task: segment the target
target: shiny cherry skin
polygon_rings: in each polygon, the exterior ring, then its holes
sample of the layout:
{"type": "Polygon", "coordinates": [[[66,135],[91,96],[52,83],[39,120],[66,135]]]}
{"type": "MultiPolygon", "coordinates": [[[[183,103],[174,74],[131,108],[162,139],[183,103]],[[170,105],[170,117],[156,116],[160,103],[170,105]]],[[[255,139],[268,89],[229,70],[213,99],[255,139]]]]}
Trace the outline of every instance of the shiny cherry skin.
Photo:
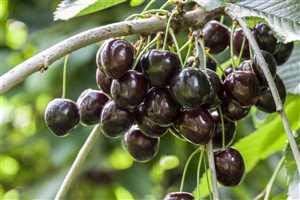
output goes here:
{"type": "Polygon", "coordinates": [[[79,110],[77,105],[74,101],[67,99],[57,98],[49,102],[49,103],[46,108],[44,117],[47,127],[57,136],[64,136],[68,134],[79,122],[80,121],[80,117],[79,110]]]}
{"type": "Polygon", "coordinates": [[[104,106],[109,99],[109,98],[106,94],[101,91],[99,91],[91,89],[86,89],[86,90],[82,92],[77,101],[77,104],[79,108],[80,115],[80,119],[81,123],[88,126],[89,125],[94,125],[100,122],[100,121],[102,110],[104,106]]]}
{"type": "Polygon", "coordinates": [[[220,96],[222,96],[223,92],[223,85],[218,75],[213,71],[209,69],[207,69],[206,72],[208,79],[211,85],[211,91],[208,99],[205,105],[209,105],[209,107],[215,107],[220,104],[220,96]]]}
{"type": "Polygon", "coordinates": [[[106,41],[105,41],[102,47],[100,48],[97,59],[98,66],[102,66],[102,67],[104,71],[108,76],[113,78],[116,79],[120,78],[124,74],[130,69],[133,63],[134,57],[134,48],[128,41],[120,39],[110,39],[106,41]]]}
{"type": "Polygon", "coordinates": [[[110,95],[112,81],[113,79],[105,74],[102,69],[97,68],[96,73],[96,82],[99,89],[100,89],[107,94],[110,95]]]}
{"type": "Polygon", "coordinates": [[[235,55],[239,56],[242,49],[243,42],[245,39],[243,51],[242,54],[242,58],[247,59],[251,58],[250,57],[250,53],[248,40],[245,37],[244,33],[242,29],[238,29],[234,32],[233,39],[233,50],[235,55]]]}
{"type": "Polygon", "coordinates": [[[173,78],[170,85],[170,89],[172,94],[174,98],[181,106],[186,107],[194,107],[199,106],[207,101],[209,97],[211,88],[210,85],[209,81],[205,73],[198,69],[190,67],[186,67],[188,68],[183,69],[180,73],[173,77],[173,78]]]}
{"type": "Polygon", "coordinates": [[[282,65],[283,64],[288,60],[291,55],[294,48],[294,43],[292,42],[288,43],[285,43],[287,44],[281,43],[277,43],[276,49],[273,55],[274,55],[274,57],[278,65],[282,65]]]}
{"type": "Polygon", "coordinates": [[[190,142],[194,144],[207,144],[213,136],[214,131],[215,127],[215,123],[212,117],[209,112],[205,109],[201,108],[196,108],[198,109],[187,109],[182,111],[179,121],[178,126],[178,128],[182,136],[188,140],[190,142]]]}
{"type": "Polygon", "coordinates": [[[222,111],[224,115],[224,116],[233,121],[237,121],[242,119],[247,116],[250,110],[250,107],[243,107],[235,100],[231,98],[226,94],[224,94],[222,100],[222,106],[221,104],[222,111]]]}
{"type": "Polygon", "coordinates": [[[166,127],[172,124],[175,119],[177,118],[179,113],[180,113],[180,109],[179,105],[175,102],[167,89],[159,88],[152,88],[148,93],[145,98],[144,102],[145,108],[145,115],[152,121],[157,124],[161,126],[166,127]]]}
{"type": "Polygon", "coordinates": [[[123,134],[130,128],[133,123],[133,118],[129,112],[127,110],[119,108],[114,101],[110,101],[105,104],[105,105],[102,110],[100,125],[102,129],[102,131],[105,136],[114,138],[118,137],[123,134]]]}
{"type": "Polygon", "coordinates": [[[243,158],[241,154],[236,150],[232,148],[227,148],[227,149],[220,151],[215,152],[214,155],[216,172],[217,180],[222,184],[225,186],[234,186],[238,185],[241,181],[243,177],[245,170],[245,166],[243,158]]]}
{"type": "Polygon", "coordinates": [[[203,37],[205,45],[206,46],[207,46],[212,54],[217,54],[221,52],[229,45],[230,39],[230,32],[227,27],[220,23],[220,22],[213,20],[211,21],[210,21],[204,26],[203,31],[203,37]]]}
{"type": "Polygon", "coordinates": [[[133,126],[124,136],[123,142],[124,146],[129,153],[136,161],[141,162],[146,162],[150,160],[157,154],[159,147],[159,138],[152,138],[147,136],[143,134],[141,130],[135,126],[133,126]]]}
{"type": "Polygon", "coordinates": [[[111,92],[112,98],[116,103],[119,107],[131,109],[135,107],[142,102],[147,92],[148,87],[148,83],[146,78],[143,74],[133,70],[129,70],[119,79],[114,79],[111,86],[111,92]]]}
{"type": "Polygon", "coordinates": [[[261,50],[268,51],[268,52],[273,53],[275,50],[277,42],[277,40],[274,35],[273,32],[269,26],[263,23],[260,23],[255,26],[252,32],[261,50]]]}
{"type": "Polygon", "coordinates": [[[228,75],[224,81],[224,88],[227,94],[231,97],[235,99],[243,106],[250,106],[255,104],[257,100],[260,93],[259,87],[259,83],[254,73],[247,71],[235,71],[228,75]]]}
{"type": "Polygon", "coordinates": [[[180,70],[181,66],[180,61],[177,55],[169,51],[161,50],[151,50],[145,54],[142,58],[140,62],[140,66],[144,74],[146,74],[150,81],[152,86],[159,87],[165,87],[173,76],[175,74],[180,70]]]}
{"type": "Polygon", "coordinates": [[[162,200],[193,200],[195,199],[193,195],[193,194],[186,192],[173,192],[168,194],[164,197],[164,199],[162,200]]]}
{"type": "MultiPolygon", "coordinates": [[[[269,88],[265,91],[264,91],[263,95],[260,96],[256,104],[256,107],[260,110],[267,113],[271,113],[276,112],[276,105],[275,103],[270,89],[269,88]]],[[[284,105],[286,99],[286,95],[287,95],[285,86],[283,82],[279,76],[276,76],[275,81],[276,86],[278,90],[280,98],[284,105]]]]}

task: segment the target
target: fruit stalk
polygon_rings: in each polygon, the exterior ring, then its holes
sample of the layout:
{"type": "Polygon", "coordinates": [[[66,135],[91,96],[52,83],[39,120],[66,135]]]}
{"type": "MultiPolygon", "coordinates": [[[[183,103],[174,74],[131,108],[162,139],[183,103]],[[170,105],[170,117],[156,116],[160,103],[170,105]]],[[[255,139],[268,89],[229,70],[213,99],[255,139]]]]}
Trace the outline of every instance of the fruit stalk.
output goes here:
{"type": "Polygon", "coordinates": [[[212,139],[208,144],[207,146],[208,156],[209,167],[211,172],[211,179],[212,185],[213,199],[216,200],[220,200],[219,195],[217,183],[216,172],[214,158],[213,148],[212,139]]]}

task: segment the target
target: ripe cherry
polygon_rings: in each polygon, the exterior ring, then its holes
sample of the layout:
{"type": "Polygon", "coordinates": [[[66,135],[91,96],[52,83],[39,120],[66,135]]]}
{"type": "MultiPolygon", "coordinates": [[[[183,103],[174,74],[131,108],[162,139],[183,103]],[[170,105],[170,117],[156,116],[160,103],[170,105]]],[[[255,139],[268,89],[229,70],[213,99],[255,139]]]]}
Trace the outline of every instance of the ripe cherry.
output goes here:
{"type": "Polygon", "coordinates": [[[96,82],[98,86],[99,90],[100,89],[107,94],[109,95],[112,93],[110,93],[112,81],[113,79],[105,74],[102,69],[97,68],[96,73],[96,82]]]}
{"type": "Polygon", "coordinates": [[[218,75],[213,71],[209,69],[207,69],[206,72],[208,79],[211,85],[211,89],[209,97],[205,105],[209,105],[210,107],[214,107],[220,104],[220,97],[222,96],[223,92],[223,85],[218,75]]]}
{"type": "Polygon", "coordinates": [[[241,154],[236,150],[232,148],[229,148],[224,150],[220,151],[214,153],[215,164],[216,170],[217,180],[222,184],[225,186],[234,186],[238,185],[243,177],[245,170],[245,166],[244,161],[241,154]]]}
{"type": "Polygon", "coordinates": [[[88,90],[83,91],[81,95],[79,97],[77,101],[77,104],[79,108],[81,124],[82,123],[85,125],[93,125],[99,123],[100,121],[102,110],[105,104],[109,99],[106,94],[100,91],[90,89],[86,89],[88,90]]]}
{"type": "Polygon", "coordinates": [[[292,42],[288,43],[285,43],[287,44],[281,43],[277,43],[276,49],[273,55],[274,55],[274,57],[278,65],[282,65],[283,64],[288,60],[291,55],[294,48],[294,43],[292,42]]]}
{"type": "MultiPolygon", "coordinates": [[[[264,112],[271,113],[276,112],[276,105],[275,103],[270,89],[268,87],[268,89],[264,91],[263,95],[260,96],[256,104],[256,107],[260,110],[264,112]]],[[[276,75],[275,82],[275,83],[279,93],[279,95],[283,103],[285,102],[286,98],[286,90],[283,82],[278,75],[277,77],[276,75]]]]}
{"type": "Polygon", "coordinates": [[[239,56],[242,49],[243,42],[245,39],[244,46],[242,54],[242,58],[247,59],[251,58],[250,57],[250,53],[248,40],[246,38],[242,29],[239,29],[235,31],[233,37],[233,50],[235,55],[239,56]]]}
{"type": "Polygon", "coordinates": [[[119,108],[114,101],[110,101],[105,104],[105,105],[102,110],[102,112],[100,124],[103,132],[106,136],[115,138],[123,134],[129,129],[133,122],[133,119],[130,113],[126,110],[119,108]]]}
{"type": "Polygon", "coordinates": [[[111,86],[111,92],[113,100],[115,101],[117,105],[123,108],[132,108],[136,106],[140,103],[141,103],[145,96],[148,88],[148,84],[146,78],[143,74],[133,70],[129,70],[119,79],[114,79],[111,86]]]}
{"type": "Polygon", "coordinates": [[[231,98],[226,94],[225,93],[222,99],[222,106],[221,106],[223,114],[228,118],[233,121],[237,121],[240,120],[246,116],[247,116],[250,110],[250,107],[243,107],[235,100],[231,98]]]}
{"type": "Polygon", "coordinates": [[[167,194],[164,198],[164,200],[193,200],[195,199],[193,195],[191,193],[185,192],[174,192],[167,194]]]}
{"type": "Polygon", "coordinates": [[[182,111],[181,116],[179,120],[178,128],[182,136],[192,143],[197,144],[206,144],[209,142],[213,135],[215,127],[215,123],[212,117],[208,111],[204,109],[200,108],[195,109],[191,110],[185,109],[187,110],[182,111]]]}
{"type": "Polygon", "coordinates": [[[111,77],[115,79],[117,79],[121,77],[124,73],[130,69],[132,64],[133,64],[134,54],[134,48],[130,43],[125,40],[119,39],[111,39],[106,41],[100,49],[99,52],[97,59],[98,66],[102,66],[103,69],[106,74],[111,77]]]}
{"type": "Polygon", "coordinates": [[[229,74],[224,81],[224,88],[228,95],[233,98],[237,100],[242,106],[248,106],[253,105],[256,103],[259,93],[259,83],[254,73],[247,71],[236,71],[229,74]]]}
{"type": "Polygon", "coordinates": [[[169,82],[173,75],[178,72],[181,67],[181,65],[179,59],[177,55],[171,52],[163,50],[151,50],[145,54],[142,58],[140,62],[140,66],[142,70],[148,77],[150,81],[152,86],[159,87],[165,87],[169,82]]]}
{"type": "Polygon", "coordinates": [[[177,102],[183,106],[186,107],[193,107],[198,106],[204,103],[208,100],[210,93],[211,88],[207,77],[204,72],[198,69],[190,67],[183,69],[180,73],[173,77],[172,81],[171,82],[170,87],[172,94],[177,102]]]}
{"type": "Polygon", "coordinates": [[[76,103],[71,100],[67,99],[57,98],[53,100],[47,105],[45,112],[45,116],[44,116],[46,124],[48,127],[55,135],[60,136],[64,136],[68,134],[79,122],[80,118],[79,110],[76,103]]]}
{"type": "Polygon", "coordinates": [[[205,25],[203,29],[203,36],[205,45],[210,49],[210,53],[215,54],[222,52],[229,44],[230,38],[230,32],[227,27],[217,21],[213,20],[212,20],[205,25]]]}
{"type": "Polygon", "coordinates": [[[274,35],[273,32],[268,25],[261,23],[259,24],[257,24],[252,31],[258,44],[260,48],[261,49],[269,52],[272,53],[275,51],[277,40],[274,35]]]}
{"type": "Polygon", "coordinates": [[[145,98],[144,102],[145,110],[145,115],[152,121],[157,124],[161,126],[168,126],[172,124],[173,122],[177,117],[180,111],[179,105],[174,101],[167,89],[159,88],[152,88],[148,93],[145,98]]]}
{"type": "Polygon", "coordinates": [[[157,154],[159,146],[159,138],[152,138],[147,136],[143,134],[141,130],[135,126],[134,126],[124,135],[124,139],[123,142],[125,147],[132,157],[137,161],[142,162],[146,162],[150,160],[157,154]]]}

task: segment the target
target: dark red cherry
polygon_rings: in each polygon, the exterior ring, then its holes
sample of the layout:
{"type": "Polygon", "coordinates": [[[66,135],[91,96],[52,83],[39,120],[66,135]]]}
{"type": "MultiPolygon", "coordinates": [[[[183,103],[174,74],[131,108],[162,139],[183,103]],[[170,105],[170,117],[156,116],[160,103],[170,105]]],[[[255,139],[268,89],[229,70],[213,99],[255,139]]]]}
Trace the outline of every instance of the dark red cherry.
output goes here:
{"type": "MultiPolygon", "coordinates": [[[[276,112],[276,105],[275,103],[270,89],[268,87],[268,89],[264,91],[263,95],[260,96],[256,104],[256,107],[260,110],[264,112],[271,113],[276,112]]],[[[279,95],[283,103],[285,102],[286,98],[286,89],[283,82],[278,75],[277,77],[276,75],[275,82],[275,83],[279,93],[279,95]]]]}
{"type": "Polygon", "coordinates": [[[100,89],[107,94],[109,95],[112,93],[110,93],[112,81],[113,79],[105,74],[103,71],[98,68],[97,67],[96,74],[96,82],[98,86],[99,90],[100,89]]]}
{"type": "Polygon", "coordinates": [[[246,60],[242,62],[238,67],[239,68],[235,68],[237,69],[235,70],[242,71],[254,72],[253,68],[253,64],[251,60],[246,60]]]}
{"type": "Polygon", "coordinates": [[[135,126],[134,126],[124,135],[124,139],[123,142],[125,147],[132,157],[137,161],[142,162],[146,162],[150,160],[157,154],[159,146],[159,138],[152,138],[147,136],[143,134],[141,130],[135,126]]]}
{"type": "Polygon", "coordinates": [[[93,125],[99,123],[101,117],[102,109],[107,101],[109,100],[108,96],[104,93],[100,91],[90,89],[86,89],[88,90],[83,91],[81,95],[79,97],[77,101],[77,104],[79,108],[81,124],[82,123],[85,125],[93,125]]]}
{"type": "Polygon", "coordinates": [[[242,106],[248,106],[253,105],[256,103],[258,96],[260,93],[259,87],[259,83],[254,73],[247,71],[236,71],[228,75],[224,81],[224,88],[228,95],[233,98],[237,100],[242,106]]]}
{"type": "Polygon", "coordinates": [[[164,198],[164,200],[193,200],[195,199],[193,195],[191,193],[185,192],[174,192],[167,194],[164,198]]]}
{"type": "MultiPolygon", "coordinates": [[[[224,81],[226,77],[234,71],[234,69],[231,65],[230,67],[228,67],[224,70],[224,74],[223,72],[221,79],[222,77],[223,82],[224,81]]],[[[236,68],[235,70],[237,70],[236,68]]]]}
{"type": "Polygon", "coordinates": [[[208,111],[204,109],[200,108],[196,109],[190,110],[187,109],[183,111],[182,111],[179,122],[178,127],[179,130],[182,136],[192,143],[197,144],[207,144],[213,136],[214,131],[215,127],[215,123],[212,117],[208,111]]]}
{"type": "Polygon", "coordinates": [[[130,69],[133,63],[134,55],[134,48],[130,43],[125,40],[119,39],[110,39],[106,41],[105,42],[101,48],[99,53],[97,59],[98,66],[102,66],[103,69],[106,74],[111,77],[115,79],[118,79],[130,69]]]}
{"type": "Polygon", "coordinates": [[[67,99],[57,98],[48,103],[45,112],[45,116],[44,116],[46,124],[48,127],[55,135],[60,136],[64,136],[68,134],[79,122],[80,119],[79,110],[76,103],[71,100],[67,99]]]}
{"type": "Polygon", "coordinates": [[[242,119],[247,116],[250,110],[250,107],[242,107],[238,102],[233,99],[229,97],[225,94],[222,99],[222,106],[221,106],[223,114],[228,118],[233,121],[237,121],[242,119]]]}
{"type": "Polygon", "coordinates": [[[198,106],[204,103],[208,100],[210,93],[211,88],[207,77],[204,72],[198,69],[190,67],[183,69],[180,73],[174,76],[171,82],[170,87],[173,96],[178,103],[185,107],[193,107],[198,106]]]}
{"type": "Polygon", "coordinates": [[[233,37],[233,50],[235,55],[239,56],[242,49],[243,42],[245,39],[243,51],[242,54],[242,58],[247,59],[251,58],[250,57],[250,53],[248,40],[245,37],[244,33],[242,29],[239,29],[235,31],[233,37]]]}
{"type": "Polygon", "coordinates": [[[152,86],[159,87],[165,87],[169,82],[173,75],[178,72],[181,67],[181,65],[179,59],[177,55],[169,51],[161,50],[151,50],[145,54],[142,58],[140,62],[140,67],[141,65],[142,70],[148,77],[150,81],[152,86]]]}
{"type": "Polygon", "coordinates": [[[114,101],[108,101],[103,108],[101,118],[100,124],[103,132],[106,136],[115,138],[125,133],[131,126],[133,122],[133,118],[130,113],[126,110],[119,108],[114,101]]]}
{"type": "Polygon", "coordinates": [[[220,151],[214,153],[215,164],[216,170],[217,180],[222,184],[225,186],[234,186],[238,185],[241,181],[243,177],[245,170],[245,166],[243,158],[241,154],[236,150],[232,148],[230,148],[220,151]]]}
{"type": "Polygon", "coordinates": [[[213,20],[212,20],[205,25],[203,29],[203,35],[205,46],[206,46],[210,49],[210,53],[215,54],[222,52],[229,44],[230,38],[230,32],[227,27],[217,21],[213,20]]]}
{"type": "Polygon", "coordinates": [[[146,78],[143,74],[133,70],[129,70],[119,79],[114,79],[111,86],[111,94],[113,99],[116,103],[119,106],[125,108],[132,108],[136,106],[140,103],[141,103],[147,93],[148,85],[146,78]]]}
{"type": "MultiPolygon", "coordinates": [[[[277,69],[277,64],[275,59],[273,55],[268,52],[264,51],[262,51],[263,57],[264,57],[272,76],[275,77],[277,69]]],[[[257,55],[255,55],[253,59],[253,69],[257,76],[257,77],[261,83],[263,85],[267,86],[267,81],[264,74],[262,69],[261,68],[259,64],[257,55]]]]}
{"type": "Polygon", "coordinates": [[[252,31],[258,44],[260,48],[260,49],[273,53],[275,50],[277,42],[277,40],[274,35],[273,32],[268,25],[261,23],[259,24],[257,24],[253,30],[254,31],[252,31]]]}
{"type": "Polygon", "coordinates": [[[206,66],[207,68],[213,71],[216,71],[217,65],[217,63],[212,59],[208,57],[207,56],[207,61],[206,66]]]}
{"type": "Polygon", "coordinates": [[[145,115],[152,121],[157,124],[161,126],[168,126],[172,124],[173,122],[177,117],[180,111],[180,107],[179,106],[173,99],[167,89],[159,88],[152,88],[146,96],[144,101],[145,109],[145,115]]]}
{"type": "Polygon", "coordinates": [[[223,92],[223,85],[218,75],[213,71],[209,69],[207,69],[206,72],[211,85],[211,89],[209,97],[206,103],[205,104],[212,106],[216,106],[220,104],[220,97],[222,96],[223,92]]]}
{"type": "Polygon", "coordinates": [[[283,64],[288,60],[291,55],[294,48],[294,43],[292,42],[288,43],[285,43],[287,44],[281,43],[277,43],[276,49],[273,55],[274,55],[274,57],[278,65],[282,65],[283,64]]]}

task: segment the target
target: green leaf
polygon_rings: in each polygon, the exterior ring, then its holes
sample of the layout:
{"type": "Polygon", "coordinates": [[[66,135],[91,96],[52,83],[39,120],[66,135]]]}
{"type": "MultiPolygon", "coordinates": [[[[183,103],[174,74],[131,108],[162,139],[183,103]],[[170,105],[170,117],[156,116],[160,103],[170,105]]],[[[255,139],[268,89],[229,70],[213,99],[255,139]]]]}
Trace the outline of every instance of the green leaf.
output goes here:
{"type": "MultiPolygon", "coordinates": [[[[270,121],[262,126],[254,132],[238,141],[234,146],[242,155],[244,159],[246,167],[246,174],[250,172],[254,168],[258,162],[266,159],[271,155],[284,149],[287,140],[286,135],[279,116],[275,116],[274,120],[270,121]]],[[[285,109],[293,130],[296,130],[300,128],[300,113],[297,111],[300,106],[300,97],[294,96],[290,96],[285,109]]],[[[201,179],[200,185],[201,197],[208,195],[208,190],[205,172],[201,179]]]]}
{"type": "Polygon", "coordinates": [[[176,156],[170,155],[166,156],[164,156],[160,159],[159,164],[159,166],[162,168],[160,169],[167,170],[173,169],[179,166],[179,160],[176,156]]]}
{"type": "Polygon", "coordinates": [[[85,15],[99,11],[116,5],[124,2],[127,0],[63,0],[58,6],[55,12],[54,13],[54,20],[68,20],[75,17],[85,15]]]}
{"type": "Polygon", "coordinates": [[[130,6],[135,7],[142,5],[145,1],[146,0],[131,0],[130,2],[130,6]]]}
{"type": "Polygon", "coordinates": [[[227,8],[230,13],[235,16],[242,17],[254,16],[263,18],[267,21],[274,31],[279,38],[286,42],[295,41],[300,40],[300,4],[299,0],[246,0],[236,4],[230,4],[227,8]]]}
{"type": "Polygon", "coordinates": [[[192,0],[195,2],[199,5],[203,7],[207,10],[209,11],[215,9],[224,5],[224,1],[222,0],[192,0]]]}
{"type": "MultiPolygon", "coordinates": [[[[290,185],[294,180],[296,176],[297,178],[297,168],[295,160],[293,157],[292,151],[289,145],[288,144],[285,150],[285,161],[284,166],[286,170],[288,185],[290,185]]],[[[300,138],[299,135],[296,139],[297,146],[300,147],[300,138]]]]}

